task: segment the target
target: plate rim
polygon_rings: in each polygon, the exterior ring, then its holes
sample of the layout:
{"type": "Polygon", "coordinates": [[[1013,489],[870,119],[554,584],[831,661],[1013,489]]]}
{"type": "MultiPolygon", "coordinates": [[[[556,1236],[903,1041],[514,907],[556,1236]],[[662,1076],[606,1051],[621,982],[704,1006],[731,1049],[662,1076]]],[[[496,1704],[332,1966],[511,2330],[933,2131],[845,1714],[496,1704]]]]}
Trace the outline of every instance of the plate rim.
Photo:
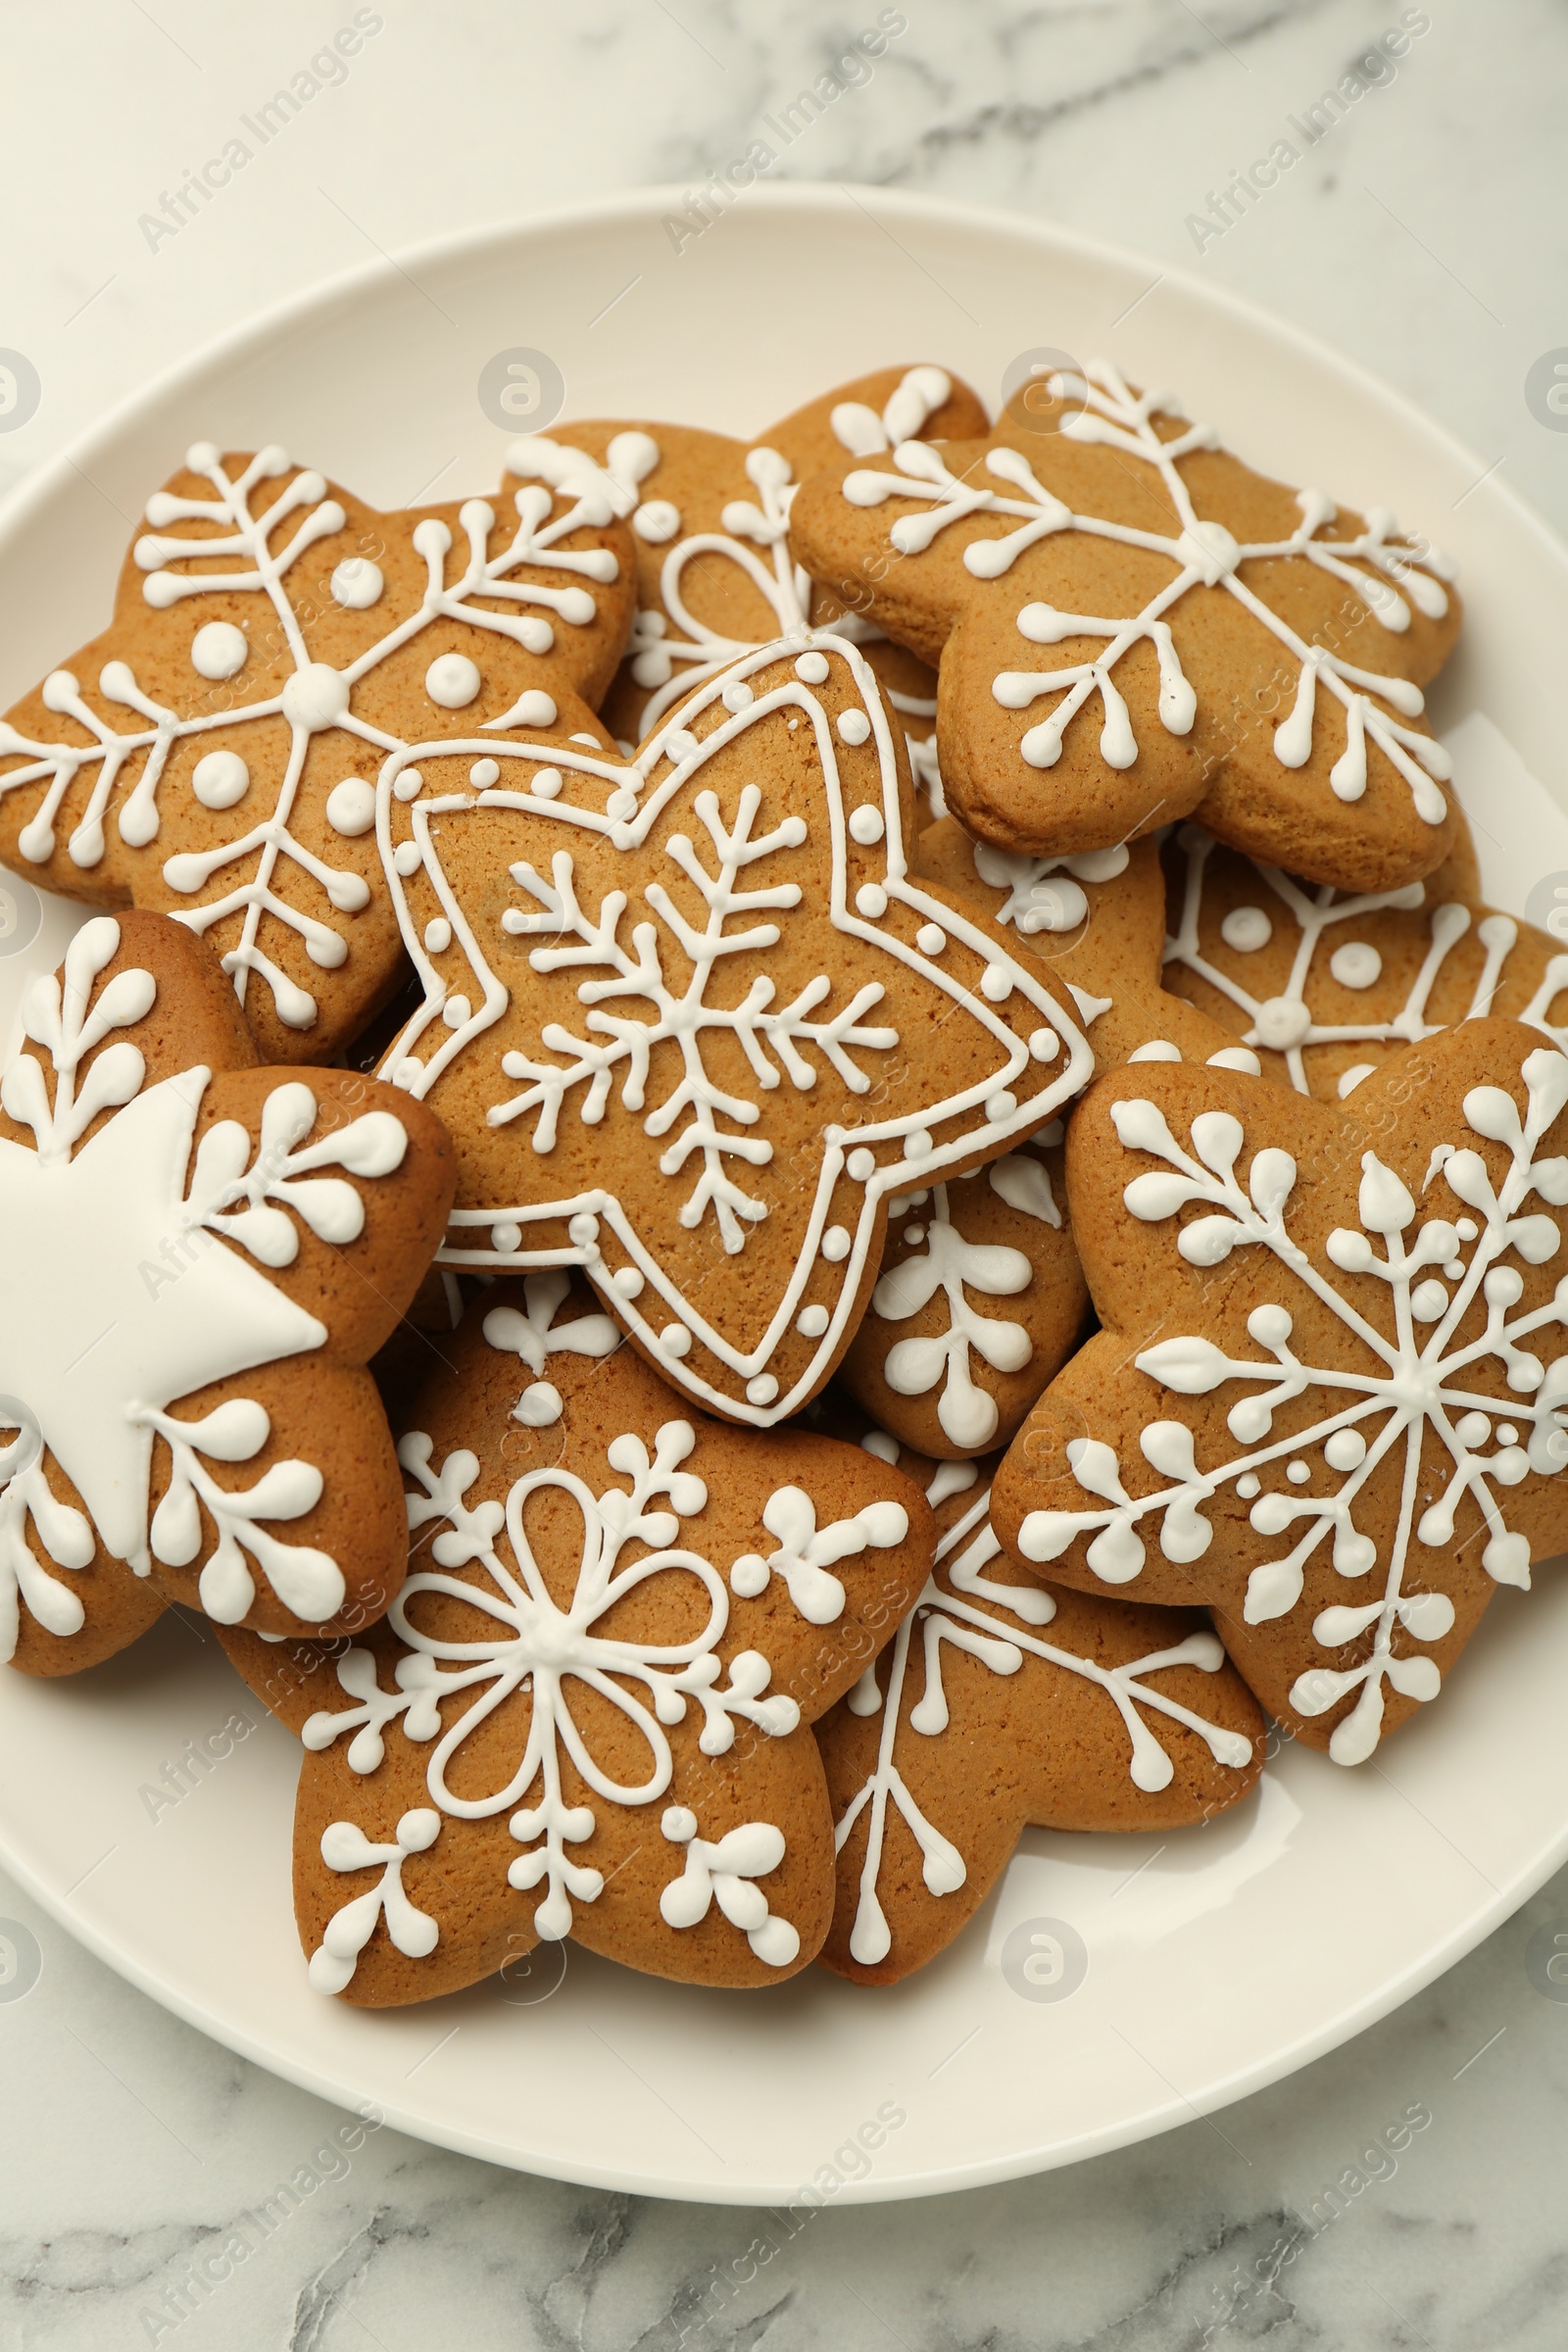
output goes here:
{"type": "MultiPolygon", "coordinates": [[[[0,564],[12,542],[105,447],[141,423],[202,371],[241,361],[278,333],[385,284],[389,275],[441,266],[609,221],[632,226],[683,205],[675,185],[659,184],[623,190],[435,235],[336,272],[282,297],[198,343],[116,401],[50,457],[39,461],[0,502],[0,564]]],[[[831,2199],[835,2206],[877,2204],[954,2193],[1034,2176],[1149,2139],[1260,2091],[1348,2042],[1402,2005],[1478,1946],[1568,1860],[1567,1817],[1556,1834],[1416,1960],[1310,2031],[1210,2082],[1192,2096],[1176,2091],[1137,2113],[1054,2146],[845,2181],[831,2199]]],[[[778,179],[746,190],[747,207],[794,215],[814,225],[838,212],[851,185],[900,220],[1002,237],[1116,272],[1146,270],[1188,302],[1220,313],[1244,333],[1311,359],[1392,418],[1413,424],[1427,446],[1479,472],[1482,461],[1468,443],[1368,366],[1262,304],[1115,240],[997,206],[860,183],[778,179]]],[[[220,2045],[332,2105],[360,2105],[352,2084],[277,2047],[165,1981],[72,1905],[12,1849],[0,1822],[0,1863],[48,1917],[137,1989],[220,2045]]],[[[729,2206],[789,2201],[802,2184],[785,2180],[691,2181],[517,2146],[378,2098],[386,2123],[412,2136],[483,2161],[567,2182],[666,2200],[729,2206]]],[[[1568,544],[1526,498],[1494,471],[1474,489],[1530,537],[1568,586],[1568,544]]]]}

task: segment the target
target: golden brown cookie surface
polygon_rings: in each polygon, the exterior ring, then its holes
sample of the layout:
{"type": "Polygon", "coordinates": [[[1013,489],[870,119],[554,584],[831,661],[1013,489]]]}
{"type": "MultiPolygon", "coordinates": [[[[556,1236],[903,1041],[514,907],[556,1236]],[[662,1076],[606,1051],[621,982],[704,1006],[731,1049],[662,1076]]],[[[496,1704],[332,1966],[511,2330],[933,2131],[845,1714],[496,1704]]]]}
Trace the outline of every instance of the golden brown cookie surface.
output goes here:
{"type": "Polygon", "coordinates": [[[567,1936],[649,1973],[724,1986],[773,1984],[808,1962],[826,1934],[833,1904],[832,1820],[810,1725],[856,1678],[922,1586],[935,1533],[918,1487],[856,1447],[804,1432],[760,1436],[691,1416],[612,1330],[582,1284],[555,1271],[498,1287],[470,1311],[454,1344],[453,1370],[426,1383],[400,1445],[413,1537],[409,1576],[388,1619],[344,1657],[280,1659],[248,1636],[229,1637],[230,1655],[306,1741],[296,1828],[296,1908],[315,1984],[370,2007],[416,2001],[475,1982],[538,1943],[567,1936]]]}

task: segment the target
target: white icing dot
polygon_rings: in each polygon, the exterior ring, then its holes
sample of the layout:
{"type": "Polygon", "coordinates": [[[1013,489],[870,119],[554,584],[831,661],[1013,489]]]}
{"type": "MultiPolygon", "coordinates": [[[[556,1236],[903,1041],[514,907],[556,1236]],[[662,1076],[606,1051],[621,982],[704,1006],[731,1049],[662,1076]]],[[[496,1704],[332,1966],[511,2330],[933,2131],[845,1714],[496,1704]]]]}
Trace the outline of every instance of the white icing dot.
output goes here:
{"type": "Polygon", "coordinates": [[[1479,1229],[1475,1221],[1468,1217],[1461,1217],[1456,1222],[1455,1230],[1461,1242],[1469,1243],[1477,1238],[1479,1229]]]}
{"type": "Polygon", "coordinates": [[[1486,1444],[1492,1435],[1492,1424],[1487,1415],[1479,1411],[1465,1413],[1457,1422],[1454,1434],[1460,1444],[1471,1450],[1486,1444]]]}
{"type": "Polygon", "coordinates": [[[499,782],[501,770],[499,761],[492,758],[481,758],[470,766],[468,779],[471,786],[480,791],[491,789],[499,782]]]}
{"type": "Polygon", "coordinates": [[[1352,1065],[1342,1074],[1338,1082],[1337,1092],[1339,1099],[1344,1100],[1367,1077],[1374,1073],[1376,1065],[1362,1062],[1352,1065]]]}
{"type": "Polygon", "coordinates": [[[657,545],[665,543],[674,537],[681,527],[681,514],[675,505],[667,500],[655,499],[641,503],[632,515],[632,528],[647,543],[657,545]]]}
{"type": "Polygon", "coordinates": [[[559,714],[557,705],[550,695],[539,689],[530,689],[521,694],[509,716],[515,724],[547,728],[555,725],[559,714]]]}
{"type": "Polygon", "coordinates": [[[1001,963],[992,963],[987,966],[981,977],[981,992],[988,1002],[995,1004],[1005,1002],[1012,992],[1013,981],[1011,973],[1005,965],[1001,963]]]}
{"type": "Polygon", "coordinates": [[[379,566],[366,558],[349,558],[340,563],[331,574],[330,591],[339,606],[352,610],[366,610],[377,603],[384,590],[384,577],[379,566]]]}
{"type": "Polygon", "coordinates": [[[220,750],[205,755],[196,764],[192,774],[192,788],[198,802],[210,809],[220,810],[232,807],[244,796],[250,781],[248,765],[242,758],[231,751],[220,750]]]}
{"type": "Polygon", "coordinates": [[[611,794],[606,805],[607,814],[612,819],[626,819],[636,812],[637,806],[637,793],[631,786],[621,786],[611,794]]]}
{"type": "Polygon", "coordinates": [[[849,819],[849,832],[855,841],[864,846],[874,845],[884,837],[885,825],[881,811],[869,803],[855,808],[849,819]]]}
{"type": "Polygon", "coordinates": [[[797,1321],[796,1328],[801,1337],[815,1340],[826,1332],[830,1318],[827,1308],[820,1304],[811,1304],[803,1309],[797,1321]]]}
{"type": "Polygon", "coordinates": [[[1291,1483],[1298,1485],[1305,1484],[1310,1478],[1309,1464],[1302,1460],[1295,1460],[1288,1465],[1286,1476],[1291,1483]]]}
{"type": "Polygon", "coordinates": [[[1355,1469],[1365,1457],[1367,1448],[1365,1440],[1359,1432],[1353,1429],[1343,1429],[1333,1434],[1327,1441],[1324,1447],[1325,1457],[1330,1467],[1337,1471],[1346,1472],[1355,1469]]]}
{"type": "Polygon", "coordinates": [[[864,1183],[874,1174],[876,1166],[875,1156],[870,1150],[862,1147],[851,1152],[847,1161],[847,1171],[854,1180],[864,1183]]]}
{"type": "Polygon", "coordinates": [[[1206,1058],[1206,1066],[1226,1068],[1253,1076],[1261,1076],[1261,1064],[1257,1054],[1250,1049],[1238,1047],[1222,1050],[1206,1058]]]}
{"type": "Polygon", "coordinates": [[[850,1233],[843,1226],[835,1225],[828,1228],[821,1239],[821,1255],[832,1262],[842,1261],[848,1255],[852,1245],[850,1233]]]}
{"type": "Polygon", "coordinates": [[[829,664],[824,655],[816,651],[808,651],[799,657],[794,665],[796,674],[802,681],[810,684],[819,684],[825,681],[829,674],[829,664]]]}
{"type": "Polygon", "coordinates": [[[664,749],[667,757],[674,762],[678,763],[696,755],[700,748],[699,739],[690,729],[677,728],[669,733],[664,740],[664,749]]]}
{"type": "Polygon", "coordinates": [[[1250,906],[1232,909],[1224,918],[1221,925],[1221,936],[1225,944],[1237,952],[1251,953],[1261,950],[1270,941],[1273,926],[1267,913],[1260,907],[1250,906]]]}
{"type": "Polygon", "coordinates": [[[248,654],[248,642],[242,630],[231,623],[215,621],[206,624],[197,631],[192,641],[190,657],[193,666],[202,677],[215,681],[226,679],[235,675],[244,664],[248,654]]]}
{"type": "Polygon", "coordinates": [[[352,775],[340,781],[327,796],[325,811],[328,822],[340,835],[350,838],[361,836],[372,828],[375,820],[375,789],[368,781],[352,775]]]}
{"type": "Polygon", "coordinates": [[[536,771],[530,788],[534,797],[549,800],[559,796],[563,788],[564,778],[559,768],[547,767],[536,771]]]}
{"type": "Polygon", "coordinates": [[[745,680],[735,680],[725,687],[720,698],[725,708],[736,714],[748,708],[755,700],[755,691],[745,680]]]}
{"type": "Polygon", "coordinates": [[[1410,1297],[1410,1310],[1414,1318],[1423,1323],[1436,1322],[1446,1311],[1448,1304],[1448,1293],[1442,1283],[1433,1278],[1416,1285],[1410,1297]]]}
{"type": "Polygon", "coordinates": [[[410,766],[401,771],[393,785],[394,796],[404,803],[415,799],[422,788],[422,774],[417,768],[410,766]]]}
{"type": "Polygon", "coordinates": [[[748,1381],[746,1388],[747,1400],[757,1405],[767,1405],[774,1401],[778,1393],[778,1383],[774,1376],[764,1373],[757,1376],[748,1381]]]}
{"type": "Polygon", "coordinates": [[[1303,1004],[1285,997],[1275,997],[1263,1003],[1257,1009],[1254,1025],[1259,1042],[1271,1051],[1285,1052],[1298,1046],[1305,1037],[1310,1026],[1310,1015],[1303,1004]]]}
{"type": "Polygon", "coordinates": [[[598,1217],[589,1212],[579,1212],[570,1218],[567,1229],[570,1242],[577,1248],[584,1248],[597,1243],[599,1224],[598,1217]]]}
{"type": "Polygon", "coordinates": [[[330,664],[315,662],[292,673],[284,683],[281,696],[283,713],[290,723],[313,733],[336,725],[348,710],[351,690],[348,681],[330,664]]]}
{"type": "Polygon", "coordinates": [[[988,1098],[984,1104],[987,1119],[1000,1122],[1009,1118],[1017,1108],[1016,1098],[1004,1089],[988,1098]]]}
{"type": "Polygon", "coordinates": [[[398,845],[393,856],[394,868],[400,876],[408,877],[418,869],[422,861],[422,851],[417,841],[410,840],[398,845]]]}
{"type": "Polygon", "coordinates": [[[1376,948],[1366,942],[1351,942],[1342,946],[1331,956],[1330,968],[1332,975],[1341,985],[1353,990],[1362,990],[1373,986],[1382,972],[1382,956],[1376,948]]]}
{"type": "Polygon", "coordinates": [[[1183,1057],[1179,1047],[1167,1040],[1151,1040],[1137,1048],[1128,1057],[1130,1062],[1180,1062],[1183,1057]]]}
{"type": "Polygon", "coordinates": [[[870,721],[866,713],[858,709],[850,709],[840,713],[836,721],[836,730],[842,741],[851,746],[858,746],[866,741],[870,733],[870,721]]]}
{"type": "Polygon", "coordinates": [[[390,1076],[392,1085],[403,1091],[413,1091],[423,1077],[423,1064],[417,1057],[404,1057],[393,1066],[390,1076]]]}
{"type": "Polygon", "coordinates": [[[578,732],[568,735],[568,741],[579,746],[583,746],[596,751],[602,749],[598,736],[585,732],[578,732]]]}
{"type": "Polygon", "coordinates": [[[475,700],[480,690],[481,679],[477,665],[466,655],[448,653],[437,658],[428,667],[424,680],[425,690],[431,701],[444,709],[464,709],[475,700]]]}
{"type": "Polygon", "coordinates": [[[905,1157],[909,1160],[919,1160],[929,1156],[933,1149],[933,1140],[929,1132],[923,1128],[917,1127],[909,1131],[905,1140],[905,1157]]]}
{"type": "Polygon", "coordinates": [[[450,947],[453,935],[450,921],[444,916],[433,917],[426,925],[423,934],[423,945],[429,954],[442,954],[450,947]]]}
{"type": "Polygon", "coordinates": [[[448,1027],[455,1030],[463,1026],[470,1016],[470,1004],[468,999],[460,993],[448,998],[442,1008],[442,1019],[448,1027]]]}
{"type": "Polygon", "coordinates": [[[513,1410],[513,1419],[525,1427],[541,1428],[551,1426],[562,1418],[564,1405],[559,1390],[549,1382],[537,1382],[529,1385],[522,1393],[513,1410]]]}
{"type": "Polygon", "coordinates": [[[1032,1033],[1029,1040],[1030,1052],[1034,1058],[1042,1062],[1048,1062],[1054,1058],[1059,1050],[1059,1040],[1054,1032],[1043,1026],[1032,1033]]]}
{"type": "Polygon", "coordinates": [[[692,1343],[692,1334],[686,1326],[678,1322],[672,1322],[663,1328],[659,1337],[659,1344],[662,1352],[678,1360],[689,1352],[692,1343]]]}
{"type": "Polygon", "coordinates": [[[624,1265],[616,1269],[612,1279],[613,1289],[620,1298],[629,1300],[635,1299],[645,1287],[645,1278],[639,1269],[631,1265],[624,1265]]]}
{"type": "Polygon", "coordinates": [[[888,903],[887,892],[880,885],[868,884],[860,887],[857,892],[856,905],[858,912],[869,919],[879,919],[886,911],[888,903]]]}
{"type": "Polygon", "coordinates": [[[943,953],[948,943],[947,935],[936,923],[927,923],[920,928],[916,935],[916,944],[924,955],[933,957],[943,953]]]}
{"type": "Polygon", "coordinates": [[[1500,1445],[1511,1446],[1518,1443],[1518,1431],[1514,1426],[1506,1423],[1499,1423],[1495,1434],[1500,1445]]]}
{"type": "Polygon", "coordinates": [[[515,1222],[504,1220],[492,1225],[490,1238],[492,1250],[503,1254],[512,1254],[519,1249],[521,1241],[521,1229],[515,1222]]]}
{"type": "Polygon", "coordinates": [[[1236,1492],[1241,1498],[1250,1500],[1260,1493],[1260,1481],[1256,1475],[1250,1472],[1242,1475],[1236,1482],[1236,1492]]]}

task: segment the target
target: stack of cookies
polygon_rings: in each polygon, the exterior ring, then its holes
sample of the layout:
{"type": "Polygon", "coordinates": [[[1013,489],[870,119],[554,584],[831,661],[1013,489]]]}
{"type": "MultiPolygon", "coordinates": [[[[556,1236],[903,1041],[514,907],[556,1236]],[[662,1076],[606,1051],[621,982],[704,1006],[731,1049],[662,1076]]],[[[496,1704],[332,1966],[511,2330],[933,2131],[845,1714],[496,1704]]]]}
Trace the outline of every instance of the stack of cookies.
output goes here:
{"type": "Polygon", "coordinates": [[[858,1983],[894,1983],[946,1947],[993,1887],[1024,1827],[1174,1832],[1242,1801],[1261,1772],[1265,1725],[1348,1766],[1433,1701],[1490,1596],[1568,1537],[1568,1270],[1553,1210],[1568,1204],[1568,958],[1480,899],[1474,857],[1422,701],[1459,627],[1447,565],[1426,543],[1260,475],[1108,366],[1036,379],[997,421],[947,370],[929,364],[862,377],[743,441],[628,418],[515,442],[492,497],[382,514],[284,454],[198,445],[147,506],[106,631],[11,710],[0,733],[0,860],[98,909],[31,993],[0,1087],[0,1655],[41,1677],[90,1670],[177,1604],[205,1612],[240,1674],[300,1740],[294,1897],[311,1984],[365,2007],[427,2000],[564,1936],[652,1974],[727,1987],[775,1984],[816,1959],[858,1983]]]}

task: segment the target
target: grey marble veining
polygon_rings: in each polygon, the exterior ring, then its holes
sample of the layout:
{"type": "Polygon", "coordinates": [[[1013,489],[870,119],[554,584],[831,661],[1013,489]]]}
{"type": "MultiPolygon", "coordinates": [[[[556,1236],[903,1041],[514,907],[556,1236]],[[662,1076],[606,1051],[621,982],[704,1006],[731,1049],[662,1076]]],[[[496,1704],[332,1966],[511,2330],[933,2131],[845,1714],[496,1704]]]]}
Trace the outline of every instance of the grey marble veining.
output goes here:
{"type": "MultiPolygon", "coordinates": [[[[1562,2343],[1568,2284],[1568,2011],[1526,1962],[1532,1935],[1568,1917],[1567,1873],[1483,1947],[1385,2024],[1282,2084],[1152,2143],[1029,2182],[913,2205],[823,2212],[790,2235],[775,2216],[632,2200],[514,2176],[376,2131],[348,2150],[354,2124],[204,2039],[112,1975],[0,1879],[0,1912],[37,1936],[42,1972],[24,1999],[0,1999],[0,2345],[62,2352],[172,2342],[183,2352],[433,2352],[490,2346],[699,2352],[831,2346],[1193,2352],[1207,2344],[1546,2352],[1562,2343]],[[205,2301],[182,2286],[192,2261],[221,2243],[305,2166],[318,2183],[205,2301]]],[[[1568,215],[1562,162],[1568,22],[1552,0],[1435,0],[1400,65],[1219,234],[1210,200],[1403,13],[1394,0],[904,0],[906,22],[870,76],[779,148],[783,175],[881,181],[1044,213],[1198,271],[1324,334],[1419,398],[1560,525],[1568,527],[1568,440],[1526,403],[1531,365],[1568,339],[1568,215]]],[[[344,1],[229,13],[185,0],[84,0],[72,12],[10,10],[4,344],[38,369],[37,414],[0,439],[0,488],[182,352],[306,282],[428,234],[654,179],[689,185],[755,139],[878,12],[869,0],[582,0],[580,5],[388,1],[354,67],[177,231],[149,236],[165,195],[354,12],[344,1]]]]}

